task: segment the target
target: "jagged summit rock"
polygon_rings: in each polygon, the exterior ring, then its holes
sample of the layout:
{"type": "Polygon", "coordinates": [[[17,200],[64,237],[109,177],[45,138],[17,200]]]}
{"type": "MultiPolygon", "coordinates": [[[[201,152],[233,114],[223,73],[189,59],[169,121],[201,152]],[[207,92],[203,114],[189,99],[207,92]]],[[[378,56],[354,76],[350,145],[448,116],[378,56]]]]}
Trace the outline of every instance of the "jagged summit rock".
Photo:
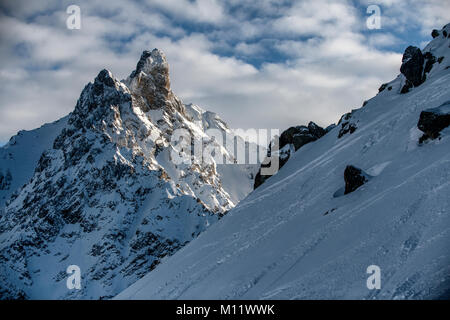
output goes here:
{"type": "Polygon", "coordinates": [[[136,68],[124,82],[130,89],[136,104],[145,112],[152,110],[164,108],[174,111],[175,110],[185,115],[185,109],[180,99],[174,95],[170,87],[169,66],[164,54],[161,50],[155,49],[151,51],[144,51],[141,56],[137,64],[136,68]]]}
{"type": "Polygon", "coordinates": [[[137,76],[141,72],[148,74],[162,74],[168,78],[169,72],[169,65],[166,58],[165,54],[159,49],[156,48],[151,51],[146,50],[142,53],[135,70],[131,73],[130,77],[133,78],[137,76]]]}

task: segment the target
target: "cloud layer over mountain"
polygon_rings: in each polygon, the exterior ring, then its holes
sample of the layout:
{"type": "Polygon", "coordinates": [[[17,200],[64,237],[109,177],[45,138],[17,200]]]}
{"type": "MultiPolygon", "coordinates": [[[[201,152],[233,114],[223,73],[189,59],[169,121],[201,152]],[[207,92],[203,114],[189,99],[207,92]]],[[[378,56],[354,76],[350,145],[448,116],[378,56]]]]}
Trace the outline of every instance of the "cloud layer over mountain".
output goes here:
{"type": "Polygon", "coordinates": [[[165,52],[171,67],[172,88],[186,102],[194,102],[220,114],[233,127],[282,128],[312,120],[323,126],[336,121],[341,114],[362,104],[363,100],[373,95],[379,85],[397,75],[401,60],[401,54],[408,43],[419,45],[430,38],[429,29],[441,27],[447,22],[444,15],[450,11],[450,3],[436,0],[426,2],[411,0],[401,2],[388,0],[372,1],[261,1],[154,0],[150,1],[82,1],[75,3],[81,7],[81,30],[66,29],[66,8],[74,2],[57,0],[29,1],[6,0],[0,5],[0,142],[4,142],[19,129],[31,129],[45,122],[56,120],[71,111],[82,88],[103,68],[107,68],[120,78],[125,78],[143,49],[159,48],[165,52]],[[382,11],[380,30],[368,30],[366,26],[368,4],[379,4],[382,11]]]}

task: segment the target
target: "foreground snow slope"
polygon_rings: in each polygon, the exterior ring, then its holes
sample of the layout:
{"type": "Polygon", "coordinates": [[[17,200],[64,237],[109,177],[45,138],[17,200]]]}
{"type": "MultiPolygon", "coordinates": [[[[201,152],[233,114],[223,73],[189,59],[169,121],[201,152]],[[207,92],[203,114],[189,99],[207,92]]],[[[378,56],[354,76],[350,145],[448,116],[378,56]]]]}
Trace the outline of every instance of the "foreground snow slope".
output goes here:
{"type": "Polygon", "coordinates": [[[357,126],[356,132],[338,138],[340,125],[322,138],[301,148],[279,172],[246,198],[226,216],[143,278],[116,297],[120,299],[301,299],[305,298],[366,299],[440,298],[449,296],[450,278],[450,127],[442,131],[442,138],[418,145],[417,141],[421,134],[417,127],[420,111],[438,106],[450,99],[449,40],[441,37],[432,41],[427,49],[445,58],[439,64],[435,64],[424,83],[405,94],[399,94],[405,78],[401,75],[389,84],[390,89],[382,91],[362,108],[352,112],[350,120],[357,126]],[[360,167],[374,178],[352,193],[338,197],[332,196],[344,186],[344,168],[350,164],[360,167]],[[367,269],[371,264],[381,267],[381,290],[370,290],[366,287],[367,269]]]}

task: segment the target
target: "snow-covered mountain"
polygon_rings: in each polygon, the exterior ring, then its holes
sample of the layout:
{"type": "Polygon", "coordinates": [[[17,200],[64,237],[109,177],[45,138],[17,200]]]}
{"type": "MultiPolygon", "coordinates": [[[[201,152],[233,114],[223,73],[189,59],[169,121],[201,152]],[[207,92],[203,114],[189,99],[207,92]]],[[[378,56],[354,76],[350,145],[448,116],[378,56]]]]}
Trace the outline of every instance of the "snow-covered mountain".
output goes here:
{"type": "Polygon", "coordinates": [[[450,298],[450,129],[449,125],[450,77],[450,23],[441,30],[432,33],[434,38],[423,50],[411,47],[405,51],[400,76],[380,88],[380,92],[362,107],[344,116],[338,126],[319,139],[304,146],[294,153],[280,171],[261,185],[226,216],[143,278],[116,297],[120,299],[300,299],[304,298],[371,299],[450,298]],[[370,274],[366,272],[370,265],[379,266],[381,274],[381,288],[369,290],[366,284],[370,274]]]}
{"type": "Polygon", "coordinates": [[[14,192],[28,182],[32,176],[37,163],[43,151],[51,147],[56,136],[60,133],[62,129],[67,123],[68,116],[53,123],[46,124],[40,128],[29,131],[20,131],[17,135],[12,137],[6,145],[0,148],[0,217],[2,214],[6,202],[14,192]]]}
{"type": "MultiPolygon", "coordinates": [[[[234,138],[232,131],[216,114],[205,111],[194,105],[184,105],[171,89],[168,64],[163,53],[156,49],[152,51],[144,51],[135,69],[126,80],[118,81],[109,70],[102,70],[92,83],[87,84],[82,92],[73,112],[63,119],[29,132],[21,132],[0,150],[1,180],[0,206],[3,212],[0,222],[0,298],[81,298],[94,299],[112,297],[154,268],[163,257],[171,254],[190,241],[232,208],[252,190],[257,165],[236,165],[233,150],[228,150],[209,133],[214,129],[228,138],[234,138]],[[68,290],[66,286],[66,270],[69,265],[80,266],[83,280],[82,290],[68,290]],[[229,165],[220,165],[220,156],[229,165]],[[192,150],[191,146],[200,146],[200,150],[192,150]]],[[[243,139],[236,136],[237,144],[245,144],[243,139]]]]}

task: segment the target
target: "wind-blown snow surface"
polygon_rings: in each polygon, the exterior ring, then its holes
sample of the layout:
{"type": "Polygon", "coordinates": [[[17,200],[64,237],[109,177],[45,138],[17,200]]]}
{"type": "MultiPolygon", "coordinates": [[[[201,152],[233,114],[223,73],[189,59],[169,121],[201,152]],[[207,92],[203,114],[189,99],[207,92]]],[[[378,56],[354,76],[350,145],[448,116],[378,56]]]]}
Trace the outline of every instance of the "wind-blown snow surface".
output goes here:
{"type": "Polygon", "coordinates": [[[421,132],[416,128],[421,110],[438,106],[450,99],[449,39],[441,36],[431,42],[427,48],[432,50],[437,57],[445,56],[444,60],[434,66],[424,83],[405,94],[399,94],[404,79],[400,76],[390,83],[391,90],[385,90],[369,101],[365,107],[352,112],[351,119],[359,128],[352,134],[347,134],[338,140],[339,126],[319,140],[301,148],[279,172],[246,198],[226,216],[143,278],[115,298],[120,299],[338,299],[372,299],[449,298],[450,284],[450,127],[441,132],[442,138],[417,145],[421,132]],[[369,182],[350,194],[334,198],[333,194],[344,186],[344,168],[350,164],[357,166],[374,176],[369,182]],[[381,290],[369,290],[366,285],[367,269],[371,264],[381,267],[381,290]]]}

